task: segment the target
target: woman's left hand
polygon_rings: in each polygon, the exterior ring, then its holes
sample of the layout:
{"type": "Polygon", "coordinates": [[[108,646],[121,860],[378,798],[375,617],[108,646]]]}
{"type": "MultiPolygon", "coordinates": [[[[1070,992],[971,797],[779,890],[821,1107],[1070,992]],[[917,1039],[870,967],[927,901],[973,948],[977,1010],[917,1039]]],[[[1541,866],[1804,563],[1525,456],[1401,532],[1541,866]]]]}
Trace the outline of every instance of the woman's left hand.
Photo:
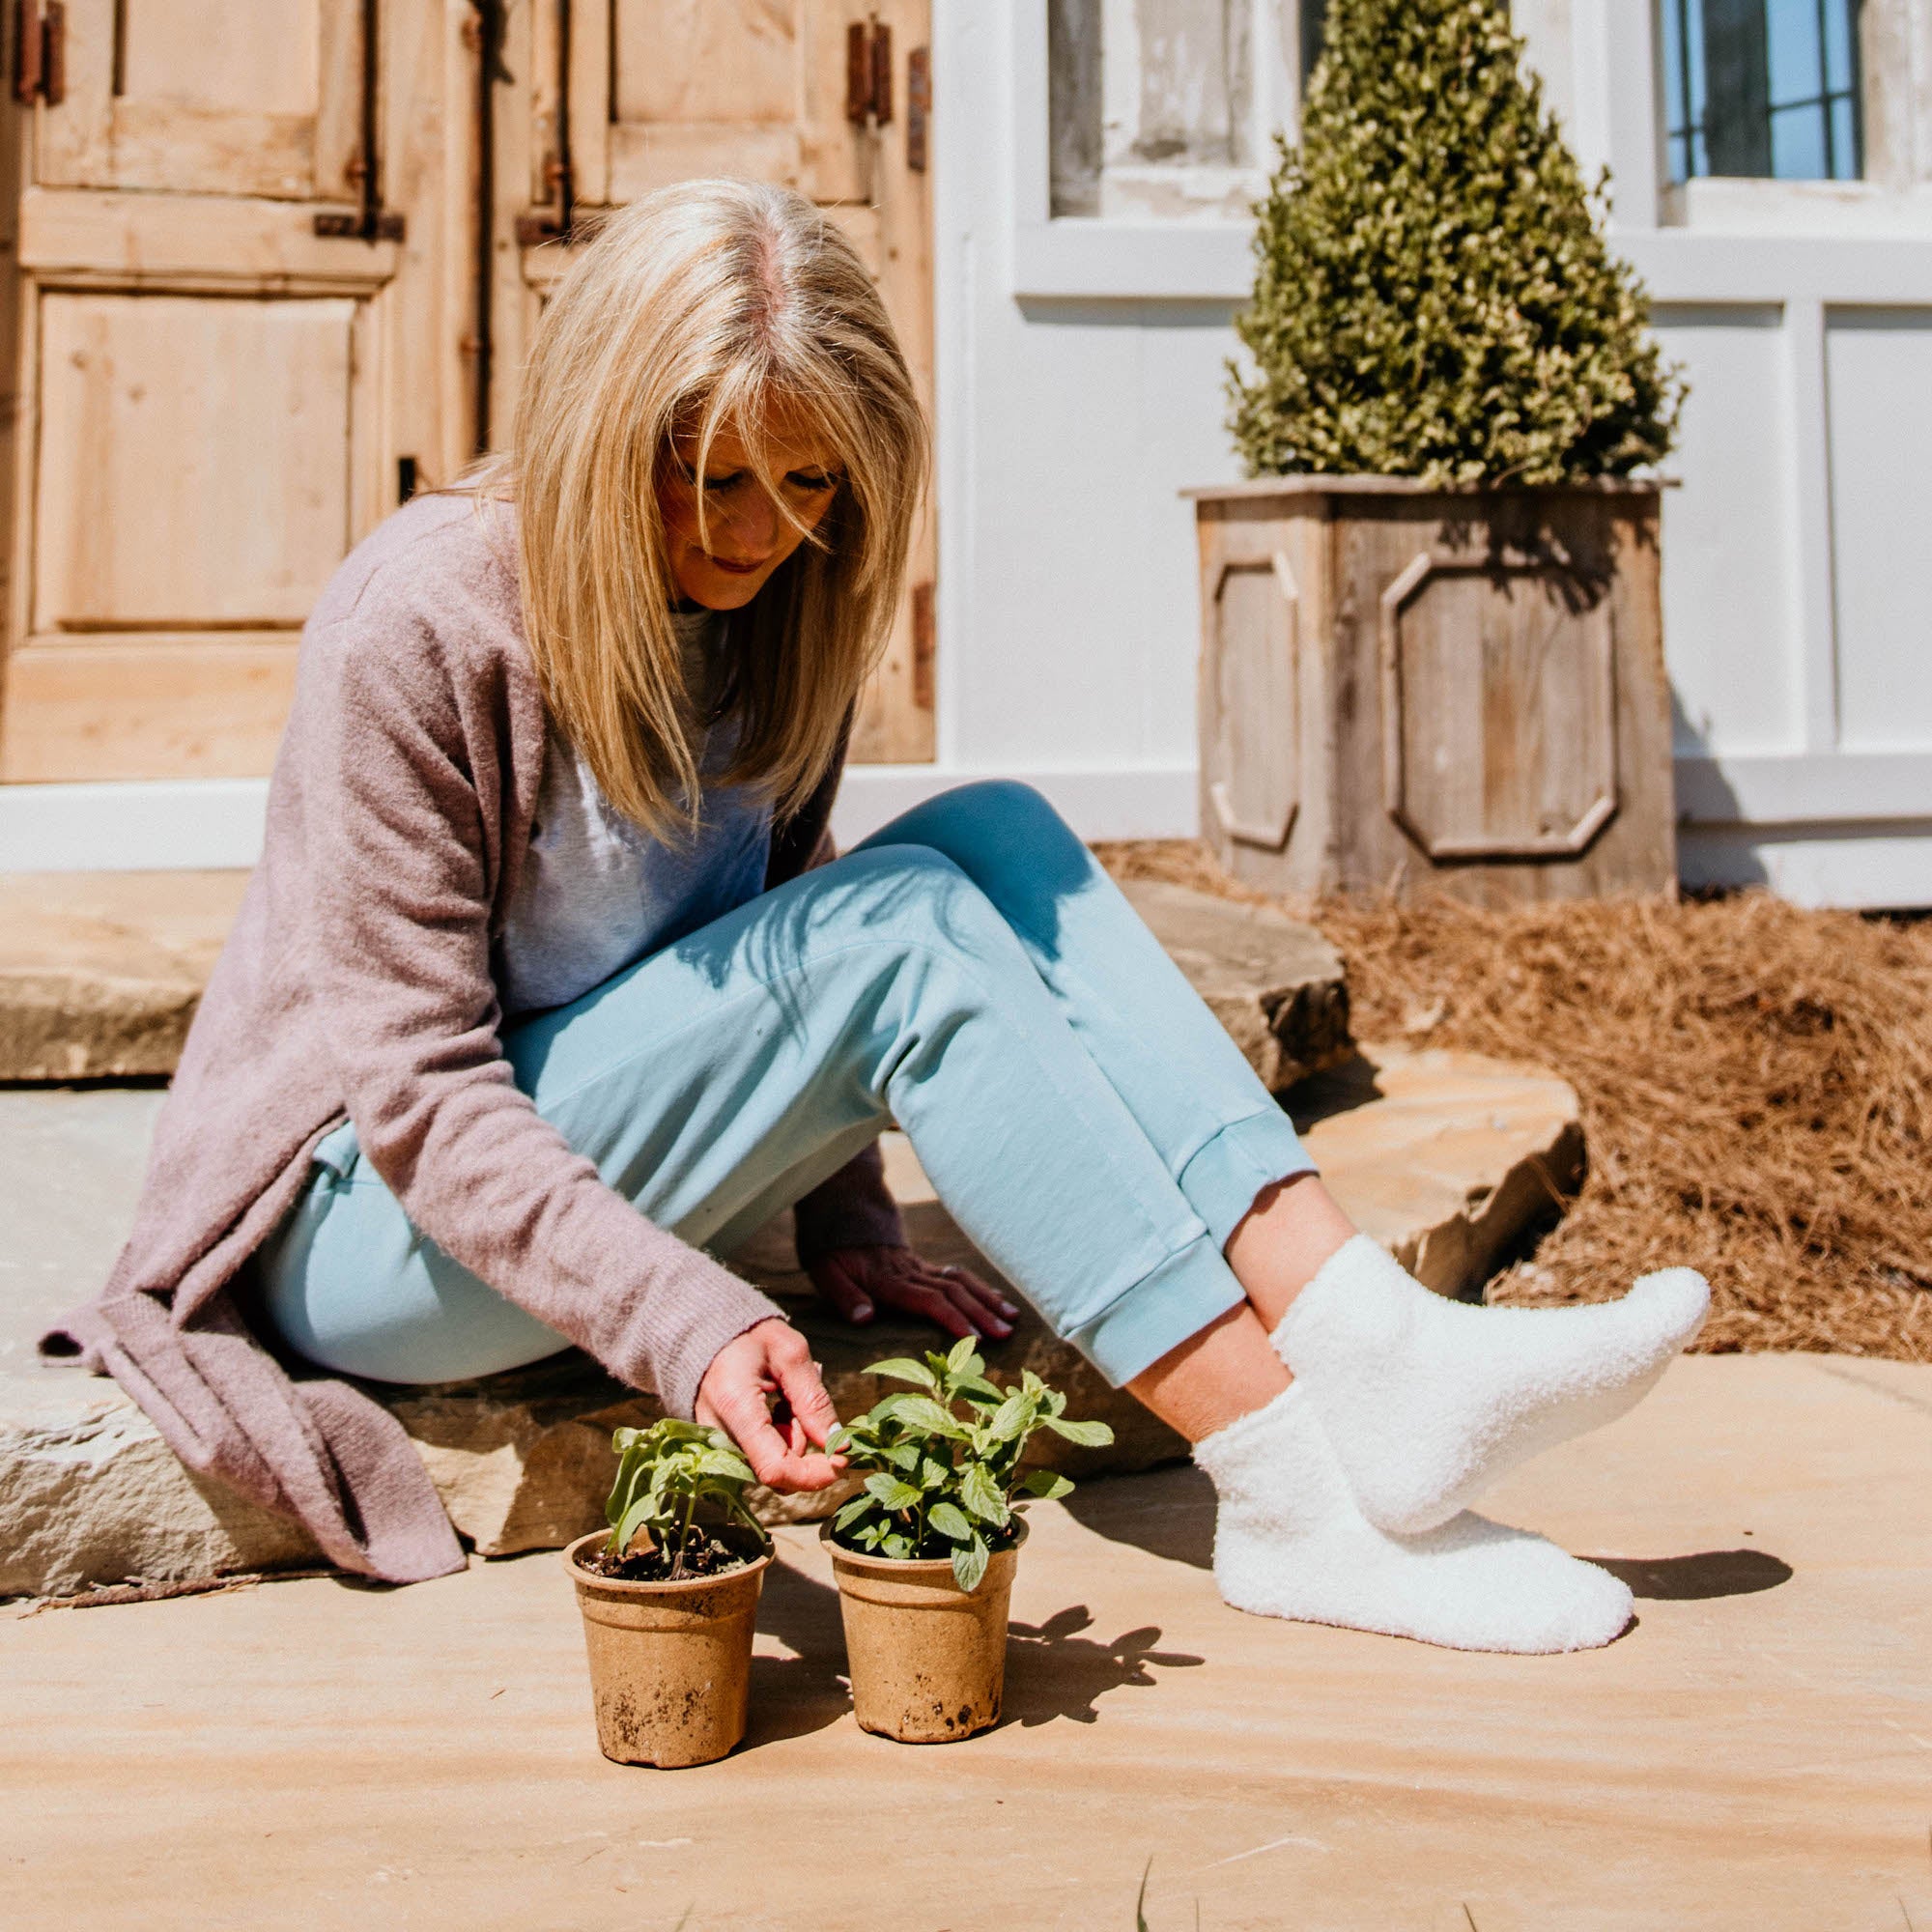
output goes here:
{"type": "Polygon", "coordinates": [[[1019,1310],[964,1268],[929,1264],[908,1246],[865,1246],[833,1250],[809,1269],[817,1291],[851,1323],[862,1325],[872,1321],[879,1306],[922,1316],[954,1338],[976,1335],[999,1341],[1009,1335],[1019,1310]]]}

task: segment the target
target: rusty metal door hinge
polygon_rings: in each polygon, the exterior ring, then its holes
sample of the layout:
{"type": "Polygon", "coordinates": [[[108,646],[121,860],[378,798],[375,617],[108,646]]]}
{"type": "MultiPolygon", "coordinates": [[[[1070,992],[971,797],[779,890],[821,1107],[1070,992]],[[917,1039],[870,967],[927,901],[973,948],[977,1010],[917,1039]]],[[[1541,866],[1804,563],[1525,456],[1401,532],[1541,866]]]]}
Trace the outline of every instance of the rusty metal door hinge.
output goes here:
{"type": "Polygon", "coordinates": [[[906,124],[906,165],[911,172],[925,173],[928,167],[928,127],[932,104],[930,52],[926,45],[912,48],[908,56],[906,124]]]}
{"type": "Polygon", "coordinates": [[[884,127],[893,119],[892,29],[874,17],[867,21],[855,21],[848,26],[846,118],[856,126],[884,127]]]}
{"type": "Polygon", "coordinates": [[[360,0],[361,58],[358,152],[346,172],[357,191],[358,203],[355,212],[320,212],[313,216],[313,233],[320,238],[356,239],[368,242],[405,240],[406,225],[403,213],[385,208],[383,201],[379,120],[379,91],[381,79],[381,32],[380,0],[360,0]]]}
{"type": "Polygon", "coordinates": [[[573,156],[571,77],[572,56],[572,0],[557,0],[555,19],[555,145],[543,169],[544,181],[552,198],[549,205],[531,209],[516,216],[513,232],[520,246],[529,248],[556,242],[568,245],[579,239],[576,210],[577,173],[573,156]]]}
{"type": "Polygon", "coordinates": [[[400,212],[379,208],[372,214],[366,211],[319,213],[314,216],[313,231],[317,238],[401,242],[407,238],[406,218],[400,212]]]}
{"type": "Polygon", "coordinates": [[[935,680],[934,671],[936,652],[935,585],[931,581],[914,583],[911,590],[912,666],[913,702],[917,708],[931,712],[935,703],[935,680]]]}
{"type": "Polygon", "coordinates": [[[518,245],[528,248],[554,242],[569,244],[577,239],[575,170],[566,142],[559,142],[562,152],[546,160],[544,179],[554,198],[551,204],[528,210],[515,216],[514,231],[518,245]]]}
{"type": "Polygon", "coordinates": [[[15,1],[14,95],[22,105],[43,100],[50,106],[59,105],[65,99],[66,10],[62,0],[20,0],[15,1]]]}

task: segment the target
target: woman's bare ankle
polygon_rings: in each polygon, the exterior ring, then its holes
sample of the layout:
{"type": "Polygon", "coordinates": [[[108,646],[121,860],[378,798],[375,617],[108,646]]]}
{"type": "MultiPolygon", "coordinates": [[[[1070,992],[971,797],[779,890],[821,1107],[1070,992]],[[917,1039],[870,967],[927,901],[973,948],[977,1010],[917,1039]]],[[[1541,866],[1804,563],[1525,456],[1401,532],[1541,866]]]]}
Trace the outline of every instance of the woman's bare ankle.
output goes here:
{"type": "Polygon", "coordinates": [[[1295,1297],[1328,1259],[1358,1232],[1317,1175],[1303,1172],[1264,1187],[1230,1237],[1223,1252],[1264,1331],[1272,1331],[1295,1297]]]}
{"type": "Polygon", "coordinates": [[[1276,1354],[1254,1309],[1245,1302],[1231,1309],[1173,1350],[1126,1384],[1130,1393],[1193,1444],[1277,1398],[1289,1386],[1292,1378],[1276,1354]]]}

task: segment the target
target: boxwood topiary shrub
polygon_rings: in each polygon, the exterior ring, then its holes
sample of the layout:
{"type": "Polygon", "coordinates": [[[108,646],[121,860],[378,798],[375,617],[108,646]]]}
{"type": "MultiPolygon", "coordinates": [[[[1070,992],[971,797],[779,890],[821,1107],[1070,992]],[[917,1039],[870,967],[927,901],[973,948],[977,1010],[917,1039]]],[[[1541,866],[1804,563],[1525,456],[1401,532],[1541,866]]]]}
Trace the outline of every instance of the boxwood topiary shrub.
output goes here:
{"type": "Polygon", "coordinates": [[[1607,176],[1587,187],[1512,33],[1505,0],[1327,0],[1324,51],[1307,92],[1301,148],[1279,141],[1279,167],[1257,213],[1255,295],[1236,325],[1254,367],[1230,366],[1231,429],[1251,474],[1364,472],[1417,477],[1434,484],[1546,484],[1624,473],[1661,460],[1672,445],[1685,384],[1647,333],[1648,299],[1633,270],[1609,254],[1596,221],[1607,205],[1607,176]]]}

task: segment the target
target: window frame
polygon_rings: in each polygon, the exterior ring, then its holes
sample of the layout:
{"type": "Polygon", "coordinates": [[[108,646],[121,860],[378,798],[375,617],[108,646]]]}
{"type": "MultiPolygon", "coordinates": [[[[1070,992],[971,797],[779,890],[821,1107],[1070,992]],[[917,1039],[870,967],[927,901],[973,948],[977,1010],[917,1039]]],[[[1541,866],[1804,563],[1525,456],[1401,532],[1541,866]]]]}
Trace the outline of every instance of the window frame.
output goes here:
{"type": "Polygon", "coordinates": [[[1702,180],[1856,183],[1866,179],[1864,75],[1861,0],[1808,0],[1815,18],[1816,90],[1779,99],[1776,94],[1770,13],[1776,0],[1754,0],[1763,25],[1764,89],[1762,140],[1768,166],[1764,171],[1711,167],[1707,143],[1711,109],[1707,65],[1711,32],[1705,13],[1711,0],[1658,0],[1661,112],[1664,183],[1673,189],[1702,180]],[[1825,171],[1817,174],[1780,174],[1776,168],[1777,117],[1808,109],[1816,112],[1825,171]],[[1833,10],[1841,10],[1840,31],[1849,70],[1845,86],[1832,86],[1833,10]],[[1836,149],[1841,139],[1850,140],[1850,172],[1839,173],[1836,149]],[[1849,108],[1849,131],[1841,135],[1836,108],[1841,103],[1849,108]]]}

